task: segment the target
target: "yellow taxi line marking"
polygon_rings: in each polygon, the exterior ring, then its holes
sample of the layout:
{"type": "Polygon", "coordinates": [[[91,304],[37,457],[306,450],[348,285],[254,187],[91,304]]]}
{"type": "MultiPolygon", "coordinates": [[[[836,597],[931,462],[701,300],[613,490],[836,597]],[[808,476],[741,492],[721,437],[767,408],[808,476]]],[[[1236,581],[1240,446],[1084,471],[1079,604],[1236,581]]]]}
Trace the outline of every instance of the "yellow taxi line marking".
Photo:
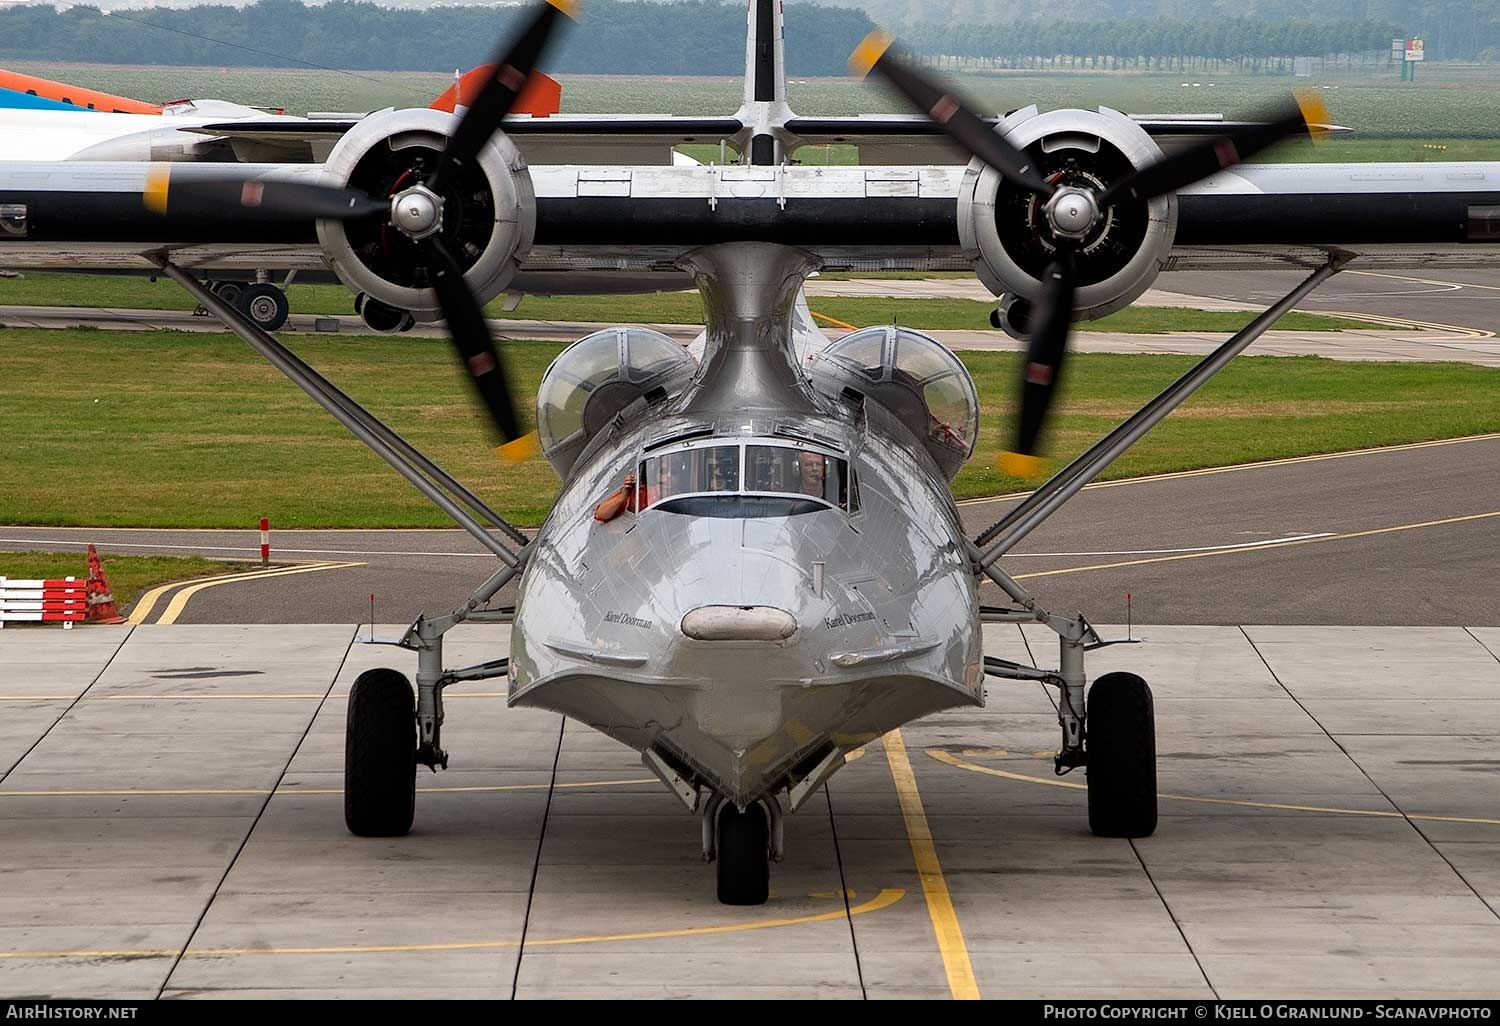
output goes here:
{"type": "Polygon", "coordinates": [[[1472,289],[1488,291],[1500,291],[1500,287],[1466,282],[1458,282],[1398,275],[1388,273],[1369,271],[1350,271],[1345,273],[1356,275],[1375,277],[1412,283],[1448,286],[1458,289],[1472,289]]]}
{"type": "MultiPolygon", "coordinates": [[[[1218,467],[1206,468],[1091,483],[1084,490],[1110,488],[1277,467],[1371,455],[1387,454],[1426,448],[1489,441],[1500,439],[1500,432],[1452,438],[1292,457],[1218,467]]],[[[1015,492],[997,496],[977,497],[961,500],[956,504],[963,506],[1018,500],[1028,497],[1032,492],[1015,492]]]]}
{"type": "Polygon", "coordinates": [[[341,562],[337,563],[323,563],[265,571],[258,574],[245,575],[235,579],[221,577],[190,585],[177,592],[159,618],[154,622],[158,625],[169,625],[175,623],[192,597],[205,589],[239,581],[248,581],[349,568],[366,565],[358,562],[341,562]]]}
{"type": "MultiPolygon", "coordinates": [[[[1453,823],[1461,823],[1500,826],[1500,819],[1494,819],[1416,814],[1393,810],[1368,810],[1218,798],[1178,794],[1160,793],[1158,798],[1175,801],[1274,810],[1453,823]]],[[[1016,781],[1086,791],[1086,784],[1001,770],[972,763],[947,751],[929,749],[926,753],[936,760],[956,768],[1016,781]]]]}
{"type": "MultiPolygon", "coordinates": [[[[1321,316],[1343,317],[1377,323],[1384,323],[1392,326],[1457,332],[1461,334],[1456,339],[1434,338],[1422,338],[1415,340],[1427,344],[1436,344],[1446,341],[1469,340],[1479,340],[1495,337],[1493,331],[1466,326],[1416,320],[1409,318],[1370,314],[1349,311],[1319,310],[1304,311],[1321,316]]],[[[1348,333],[1360,334],[1364,329],[1343,329],[1348,333]]]]}
{"type": "MultiPolygon", "coordinates": [[[[891,906],[905,897],[905,890],[887,887],[868,901],[846,910],[841,906],[828,912],[735,924],[565,938],[526,939],[526,946],[548,947],[689,937],[770,929],[842,920],[849,916],[869,914],[891,906]]],[[[480,950],[515,948],[522,944],[519,940],[455,942],[427,944],[189,949],[180,954],[186,958],[268,955],[407,953],[480,950]]],[[[177,949],[0,952],[0,960],[43,959],[160,958],[178,957],[177,949]]]]}
{"type": "Polygon", "coordinates": [[[885,735],[884,744],[888,765],[894,782],[914,859],[947,977],[952,998],[962,1000],[978,1000],[980,995],[967,948],[944,876],[903,739],[898,728],[885,735]]]}
{"type": "MultiPolygon", "coordinates": [[[[192,580],[171,582],[152,588],[139,598],[126,621],[131,624],[139,625],[144,623],[161,597],[174,589],[192,584],[192,580]]],[[[279,567],[281,568],[245,571],[221,575],[207,579],[202,583],[226,583],[243,580],[250,580],[277,575],[283,572],[298,567],[279,567]]]]}
{"type": "Polygon", "coordinates": [[[1191,559],[1235,556],[1288,547],[1332,542],[1489,519],[1500,517],[1500,510],[1484,513],[1402,525],[1279,542],[1268,543],[1256,547],[1231,550],[1206,551],[1028,573],[1015,575],[1016,579],[1031,579],[1191,559]]]}
{"type": "MultiPolygon", "coordinates": [[[[203,796],[266,796],[265,789],[211,789],[107,790],[44,790],[26,791],[0,790],[0,798],[37,797],[122,797],[155,796],[192,797],[203,796]]],[[[621,780],[503,785],[471,785],[417,788],[418,793],[427,794],[507,792],[511,791],[590,788],[595,787],[637,785],[659,783],[656,777],[621,780]]],[[[274,796],[313,795],[343,795],[342,788],[303,788],[285,785],[274,792],[274,796]]]]}
{"type": "Polygon", "coordinates": [[[813,310],[808,311],[814,317],[824,321],[835,327],[850,331],[859,330],[856,326],[828,316],[813,310]]]}

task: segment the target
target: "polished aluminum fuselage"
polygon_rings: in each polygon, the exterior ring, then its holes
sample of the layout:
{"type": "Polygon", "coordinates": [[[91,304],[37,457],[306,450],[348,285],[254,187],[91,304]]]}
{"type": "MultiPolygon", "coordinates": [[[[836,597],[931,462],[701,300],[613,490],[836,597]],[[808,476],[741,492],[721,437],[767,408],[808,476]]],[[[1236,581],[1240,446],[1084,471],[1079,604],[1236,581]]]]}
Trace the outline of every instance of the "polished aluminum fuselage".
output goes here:
{"type": "Polygon", "coordinates": [[[535,544],[520,586],[510,660],[510,703],[561,711],[639,750],[652,750],[689,779],[742,806],[790,783],[811,759],[855,748],[910,720],[949,707],[981,704],[982,659],[977,586],[947,481],[909,430],[877,407],[861,410],[811,392],[786,339],[787,313],[801,276],[766,283],[760,292],[740,281],[726,295],[699,270],[710,315],[709,349],[694,388],[664,409],[644,405],[599,434],[580,458],[535,544]],[[594,508],[638,468],[645,450],[680,435],[709,431],[726,443],[810,439],[850,460],[854,481],[849,509],[828,507],[787,516],[732,518],[690,515],[651,507],[600,523],[594,508]],[[795,620],[795,632],[778,640],[700,640],[683,633],[684,616],[708,607],[781,611],[795,620]],[[736,296],[744,299],[744,316],[735,316],[736,296]]]}

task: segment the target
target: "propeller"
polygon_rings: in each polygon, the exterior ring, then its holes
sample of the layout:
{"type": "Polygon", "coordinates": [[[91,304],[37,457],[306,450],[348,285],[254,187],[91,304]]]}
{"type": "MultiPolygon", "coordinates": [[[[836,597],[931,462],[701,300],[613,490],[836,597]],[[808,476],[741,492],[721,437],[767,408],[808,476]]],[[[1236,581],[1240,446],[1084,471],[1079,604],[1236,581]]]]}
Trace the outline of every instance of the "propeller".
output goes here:
{"type": "Polygon", "coordinates": [[[474,162],[515,105],[531,73],[556,32],[559,14],[576,19],[577,0],[547,0],[538,4],[516,39],[499,50],[492,73],[469,105],[427,178],[387,199],[356,190],[312,183],[249,179],[229,175],[171,181],[169,165],[149,170],[142,198],[148,210],[181,218],[238,207],[269,223],[313,219],[355,220],[381,218],[414,241],[458,354],[503,443],[498,449],[502,458],[515,462],[537,451],[535,432],[520,438],[520,424],[508,378],[479,303],[464,281],[464,268],[442,238],[445,186],[474,162]]]}
{"type": "Polygon", "coordinates": [[[1044,228],[1056,256],[1046,269],[1034,313],[1020,391],[1020,410],[1013,447],[999,458],[1002,471],[1023,477],[1038,476],[1044,464],[1034,453],[1059,380],[1075,306],[1076,257],[1116,204],[1145,202],[1180,189],[1245,160],[1271,146],[1297,135],[1314,135],[1327,121],[1327,111],[1315,95],[1301,95],[1255,122],[1231,128],[1223,134],[1188,147],[1106,185],[1101,191],[1061,181],[1062,175],[1044,179],[1032,160],[974,113],[974,108],[939,81],[919,70],[894,49],[892,37],[878,31],[865,38],[850,58],[851,69],[861,76],[876,72],[963,148],[994,169],[1008,184],[1038,196],[1044,228]]]}

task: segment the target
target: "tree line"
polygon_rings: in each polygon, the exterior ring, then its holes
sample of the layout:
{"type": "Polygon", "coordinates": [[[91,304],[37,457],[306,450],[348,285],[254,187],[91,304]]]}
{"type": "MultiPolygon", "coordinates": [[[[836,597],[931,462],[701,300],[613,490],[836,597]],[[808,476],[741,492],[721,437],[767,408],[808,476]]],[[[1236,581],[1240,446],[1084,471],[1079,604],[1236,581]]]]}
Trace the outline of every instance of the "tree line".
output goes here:
{"type": "Polygon", "coordinates": [[[980,25],[1046,19],[1069,23],[1093,23],[1136,18],[1214,23],[1242,17],[1273,24],[1312,17],[1325,20],[1390,24],[1397,28],[1392,36],[1424,38],[1429,56],[1435,59],[1493,59],[1500,48],[1500,0],[1319,0],[1315,8],[1303,0],[815,0],[820,3],[861,9],[876,21],[906,34],[913,25],[980,25]]]}
{"type": "Polygon", "coordinates": [[[1392,37],[1401,33],[1389,23],[1366,20],[1289,20],[1270,22],[1247,18],[1220,19],[1213,21],[1134,17],[1097,21],[1059,23],[1047,18],[962,26],[925,22],[907,28],[901,39],[917,54],[980,59],[1013,66],[1028,66],[1028,61],[1084,60],[1092,67],[1163,68],[1181,66],[1184,62],[1231,64],[1240,69],[1260,69],[1266,62],[1306,56],[1388,53],[1392,37]]]}
{"type": "MultiPolygon", "coordinates": [[[[260,0],[249,6],[200,5],[184,9],[147,8],[106,14],[92,7],[33,4],[0,8],[0,58],[189,66],[313,66],[357,70],[437,71],[489,61],[497,42],[512,31],[528,8],[479,6],[395,9],[345,0],[310,6],[298,0],[260,0]]],[[[1161,68],[1188,60],[1254,64],[1293,57],[1386,52],[1399,26],[1368,18],[1259,20],[1248,17],[1205,19],[1138,15],[1066,22],[1050,15],[1002,21],[920,20],[902,30],[902,43],[921,56],[970,58],[1005,67],[1065,59],[1100,66],[1161,68]]],[[[737,75],[744,66],[745,4],[715,0],[591,0],[586,18],[568,32],[545,63],[546,70],[567,74],[737,75]]],[[[874,24],[862,9],[803,4],[788,11],[787,66],[793,77],[845,75],[848,54],[874,24]]],[[[925,0],[979,17],[983,3],[925,0]]]]}
{"type": "MultiPolygon", "coordinates": [[[[441,7],[423,10],[383,8],[372,3],[341,0],[306,6],[299,0],[261,0],[249,6],[200,5],[187,8],[151,8],[106,14],[89,6],[71,6],[60,11],[45,3],[0,8],[0,58],[156,65],[282,67],[310,65],[353,70],[441,71],[484,63],[530,9],[529,5],[441,7]]],[[[568,31],[544,62],[544,70],[573,74],[739,75],[745,64],[746,4],[703,0],[672,2],[589,0],[585,17],[568,31]]],[[[787,68],[795,76],[846,75],[849,53],[874,26],[862,11],[836,7],[808,7],[795,11],[796,30],[787,34],[787,68]]]]}

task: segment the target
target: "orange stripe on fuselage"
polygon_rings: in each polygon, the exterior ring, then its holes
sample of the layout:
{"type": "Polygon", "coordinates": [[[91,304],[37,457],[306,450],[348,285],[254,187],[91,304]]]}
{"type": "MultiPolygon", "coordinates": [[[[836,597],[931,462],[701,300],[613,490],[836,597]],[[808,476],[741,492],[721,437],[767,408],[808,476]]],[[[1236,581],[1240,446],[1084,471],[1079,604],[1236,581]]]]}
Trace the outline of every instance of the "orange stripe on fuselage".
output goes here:
{"type": "Polygon", "coordinates": [[[161,106],[103,92],[79,87],[10,71],[0,70],[0,88],[8,89],[103,112],[157,115],[162,113],[161,106]]]}

